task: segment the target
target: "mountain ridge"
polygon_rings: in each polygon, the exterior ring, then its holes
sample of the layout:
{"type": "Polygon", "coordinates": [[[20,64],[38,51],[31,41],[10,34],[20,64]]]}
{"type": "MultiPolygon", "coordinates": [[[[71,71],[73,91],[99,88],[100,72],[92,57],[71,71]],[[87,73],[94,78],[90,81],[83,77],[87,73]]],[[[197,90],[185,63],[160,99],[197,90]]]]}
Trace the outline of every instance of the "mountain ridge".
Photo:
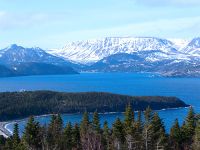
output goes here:
{"type": "MultiPolygon", "coordinates": [[[[68,43],[65,47],[60,50],[44,50],[38,47],[30,48],[25,48],[21,46],[14,44],[4,49],[0,50],[0,64],[5,65],[8,69],[12,69],[16,70],[17,66],[28,66],[21,63],[27,63],[33,66],[41,63],[53,65],[64,68],[60,68],[62,71],[66,67],[70,67],[80,72],[127,72],[146,72],[157,73],[164,76],[193,77],[200,77],[200,38],[195,38],[190,41],[188,40],[172,39],[170,40],[161,38],[151,37],[109,37],[101,39],[89,40],[68,43]],[[36,63],[34,65],[29,63],[36,63]]],[[[50,68],[54,68],[52,65],[50,68]]]]}
{"type": "Polygon", "coordinates": [[[189,42],[186,40],[170,40],[161,38],[151,37],[135,37],[137,38],[131,37],[108,37],[106,38],[89,40],[73,42],[68,43],[61,49],[57,49],[46,51],[53,55],[61,57],[67,60],[70,60],[76,62],[83,63],[94,63],[106,57],[119,53],[127,53],[129,54],[140,51],[159,50],[160,50],[166,53],[180,55],[191,56],[192,54],[188,52],[187,54],[185,50],[187,47],[189,42]]]}

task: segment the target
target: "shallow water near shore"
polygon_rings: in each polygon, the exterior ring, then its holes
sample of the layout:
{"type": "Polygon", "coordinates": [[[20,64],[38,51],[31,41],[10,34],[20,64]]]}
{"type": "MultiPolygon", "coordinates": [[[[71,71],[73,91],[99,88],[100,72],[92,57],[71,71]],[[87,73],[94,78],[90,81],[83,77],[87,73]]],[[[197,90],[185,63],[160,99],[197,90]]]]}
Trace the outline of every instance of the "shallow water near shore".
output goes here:
{"type": "MultiPolygon", "coordinates": [[[[120,73],[83,73],[79,75],[66,75],[44,76],[32,76],[20,77],[4,78],[0,78],[0,92],[7,91],[36,90],[50,90],[70,92],[100,91],[107,92],[138,96],[175,96],[179,98],[184,101],[184,102],[193,106],[196,112],[200,112],[200,78],[166,78],[151,74],[120,73]]],[[[168,131],[176,117],[182,122],[187,113],[187,108],[180,108],[178,109],[173,109],[158,111],[161,117],[165,123],[167,131],[168,131]]],[[[119,117],[123,119],[123,114],[119,113],[113,113],[111,114],[100,114],[101,123],[103,123],[106,119],[109,123],[110,126],[116,118],[119,117]]],[[[82,115],[80,114],[63,114],[62,116],[65,123],[71,121],[72,123],[76,122],[80,122],[82,115]]],[[[50,118],[49,116],[43,116],[36,119],[43,124],[48,123],[50,118]]],[[[25,121],[19,122],[21,132],[24,129],[25,121]]],[[[10,124],[6,127],[11,130],[13,125],[10,124]]]]}

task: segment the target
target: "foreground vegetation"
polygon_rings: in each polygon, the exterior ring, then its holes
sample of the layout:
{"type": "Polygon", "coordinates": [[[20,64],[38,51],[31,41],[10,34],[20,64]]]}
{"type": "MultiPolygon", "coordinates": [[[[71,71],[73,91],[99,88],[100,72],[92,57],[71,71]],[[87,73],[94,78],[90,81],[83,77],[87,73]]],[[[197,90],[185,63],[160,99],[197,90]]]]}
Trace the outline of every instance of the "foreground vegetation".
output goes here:
{"type": "Polygon", "coordinates": [[[137,97],[121,95],[108,93],[97,92],[75,93],[69,93],[46,91],[26,91],[24,92],[8,92],[0,93],[0,121],[10,120],[24,118],[33,115],[53,114],[60,113],[74,113],[83,112],[86,110],[89,112],[94,112],[96,109],[99,112],[124,112],[127,105],[130,104],[134,110],[145,110],[146,107],[150,106],[154,110],[166,108],[171,108],[184,107],[189,106],[179,99],[175,97],[169,97],[149,96],[137,97]]]}
{"type": "Polygon", "coordinates": [[[53,115],[50,124],[47,126],[42,126],[31,117],[30,117],[28,122],[25,128],[22,138],[19,137],[18,125],[15,123],[13,136],[7,139],[0,137],[0,149],[5,150],[87,150],[156,150],[193,150],[200,150],[200,118],[194,112],[192,108],[190,108],[187,116],[183,124],[180,126],[177,119],[175,121],[168,135],[165,131],[165,127],[163,123],[158,114],[154,112],[149,107],[143,112],[145,113],[139,112],[136,118],[135,114],[130,105],[126,108],[124,120],[116,119],[111,128],[108,127],[108,123],[104,121],[103,127],[101,127],[98,113],[94,112],[92,120],[90,122],[87,111],[84,113],[83,118],[81,123],[73,125],[69,122],[67,125],[63,125],[62,119],[60,115],[53,115]]]}

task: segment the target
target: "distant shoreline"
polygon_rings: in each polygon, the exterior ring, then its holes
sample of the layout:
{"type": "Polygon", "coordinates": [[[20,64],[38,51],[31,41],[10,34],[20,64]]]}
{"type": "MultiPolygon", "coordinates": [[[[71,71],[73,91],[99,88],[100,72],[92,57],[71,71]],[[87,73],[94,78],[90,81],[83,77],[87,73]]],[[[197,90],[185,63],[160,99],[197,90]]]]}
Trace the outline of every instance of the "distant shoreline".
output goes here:
{"type": "MultiPolygon", "coordinates": [[[[13,120],[5,122],[0,122],[0,135],[2,135],[6,138],[7,138],[12,135],[12,132],[7,126],[11,124],[18,123],[24,121],[28,119],[28,117],[25,117],[27,118],[21,119],[13,120]]],[[[183,107],[171,108],[156,110],[152,110],[155,111],[164,111],[177,109],[181,109],[191,107],[189,106],[187,107],[183,107]]],[[[34,118],[44,117],[54,115],[52,114],[46,114],[42,115],[34,116],[34,118]]],[[[123,112],[107,112],[103,113],[98,113],[101,114],[110,114],[125,113],[123,112]]],[[[63,114],[61,115],[69,115],[82,114],[80,113],[65,113],[63,114]]],[[[139,111],[135,111],[133,112],[137,112],[139,111]]],[[[91,113],[93,112],[88,112],[91,113]]]]}

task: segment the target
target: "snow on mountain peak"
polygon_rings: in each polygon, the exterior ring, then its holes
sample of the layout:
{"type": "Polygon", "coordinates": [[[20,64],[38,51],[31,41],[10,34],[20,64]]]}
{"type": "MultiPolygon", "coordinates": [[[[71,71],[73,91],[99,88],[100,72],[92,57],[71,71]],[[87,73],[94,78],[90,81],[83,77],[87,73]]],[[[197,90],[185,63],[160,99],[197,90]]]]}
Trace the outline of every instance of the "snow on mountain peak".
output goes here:
{"type": "Polygon", "coordinates": [[[135,52],[144,51],[155,50],[159,50],[166,53],[176,53],[176,49],[173,47],[173,43],[171,41],[164,39],[152,37],[108,37],[101,39],[89,40],[67,43],[66,46],[61,49],[57,50],[53,50],[47,51],[50,53],[57,56],[74,61],[81,62],[81,63],[94,62],[114,54],[122,53],[126,53],[130,54],[135,52]]]}
{"type": "Polygon", "coordinates": [[[174,45],[174,46],[177,50],[181,50],[180,51],[184,48],[189,44],[190,40],[180,39],[169,39],[174,45]]]}

